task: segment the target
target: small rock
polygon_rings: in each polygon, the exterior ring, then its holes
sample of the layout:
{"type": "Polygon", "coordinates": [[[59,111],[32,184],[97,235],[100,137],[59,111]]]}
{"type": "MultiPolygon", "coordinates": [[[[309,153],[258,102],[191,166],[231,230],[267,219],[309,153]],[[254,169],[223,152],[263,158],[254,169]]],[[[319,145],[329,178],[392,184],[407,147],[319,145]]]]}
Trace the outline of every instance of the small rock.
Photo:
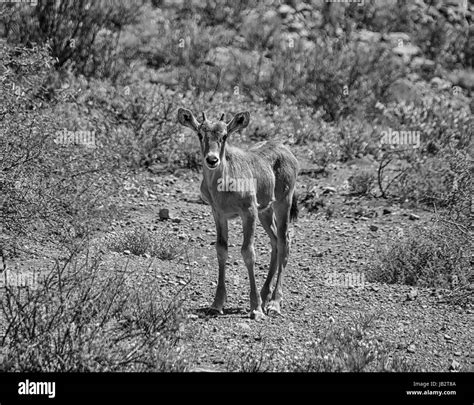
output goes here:
{"type": "Polygon", "coordinates": [[[291,14],[295,12],[295,9],[292,7],[286,4],[282,4],[278,9],[278,13],[284,18],[289,14],[291,14]]]}
{"type": "Polygon", "coordinates": [[[377,32],[370,31],[365,29],[361,29],[358,33],[359,38],[361,41],[368,42],[379,42],[381,38],[381,34],[377,32]]]}
{"type": "Polygon", "coordinates": [[[450,371],[455,371],[459,370],[460,366],[460,363],[455,360],[453,360],[450,365],[449,368],[450,371]]]}
{"type": "Polygon", "coordinates": [[[187,235],[183,233],[184,234],[179,234],[178,237],[178,239],[183,240],[187,239],[188,235],[187,235]]]}
{"type": "Polygon", "coordinates": [[[407,301],[411,301],[415,300],[418,295],[418,290],[416,289],[411,289],[409,293],[407,294],[406,299],[407,301]]]}
{"type": "Polygon", "coordinates": [[[125,255],[130,255],[131,253],[131,251],[129,250],[124,250],[123,253],[125,255]]]}
{"type": "Polygon", "coordinates": [[[416,348],[414,344],[410,344],[407,348],[407,352],[412,353],[414,353],[416,348]]]}
{"type": "Polygon", "coordinates": [[[198,315],[194,314],[189,314],[188,316],[188,320],[189,319],[195,320],[199,318],[198,315]]]}
{"type": "Polygon", "coordinates": [[[324,187],[323,192],[323,194],[336,193],[336,188],[332,187],[331,187],[327,186],[329,187],[324,187]]]}
{"type": "Polygon", "coordinates": [[[454,356],[459,357],[463,354],[461,353],[463,352],[457,351],[455,353],[454,351],[454,356]]]}
{"type": "Polygon", "coordinates": [[[412,213],[409,215],[409,219],[412,220],[418,220],[421,218],[417,215],[412,213]]]}
{"type": "Polygon", "coordinates": [[[392,213],[392,212],[393,211],[388,208],[383,208],[383,215],[388,215],[392,213]]]}
{"type": "Polygon", "coordinates": [[[439,90],[444,90],[453,88],[452,87],[452,83],[447,80],[443,79],[442,79],[439,77],[433,77],[430,82],[431,85],[435,87],[439,90]]]}
{"type": "Polygon", "coordinates": [[[435,62],[429,59],[422,57],[414,57],[411,62],[410,66],[411,68],[416,70],[417,69],[425,70],[429,71],[434,70],[435,66],[435,62]]]}
{"type": "Polygon", "coordinates": [[[444,336],[445,340],[447,340],[451,341],[452,339],[452,337],[450,335],[446,334],[444,336]]]}
{"type": "Polygon", "coordinates": [[[181,219],[179,218],[173,218],[172,221],[174,223],[180,223],[181,221],[181,219]]]}
{"type": "Polygon", "coordinates": [[[378,287],[374,285],[373,285],[369,288],[371,288],[371,290],[376,292],[379,291],[379,287],[378,287]]]}
{"type": "Polygon", "coordinates": [[[163,208],[159,210],[159,216],[160,220],[166,220],[170,219],[170,214],[169,209],[163,208]]]}
{"type": "Polygon", "coordinates": [[[376,231],[379,229],[378,226],[372,224],[372,225],[369,226],[369,228],[370,230],[375,232],[376,231]]]}
{"type": "Polygon", "coordinates": [[[151,257],[152,256],[148,253],[145,253],[144,256],[145,258],[150,259],[151,257]]]}
{"type": "Polygon", "coordinates": [[[249,331],[251,330],[251,328],[248,323],[240,322],[242,323],[237,323],[236,326],[244,330],[249,331]]]}

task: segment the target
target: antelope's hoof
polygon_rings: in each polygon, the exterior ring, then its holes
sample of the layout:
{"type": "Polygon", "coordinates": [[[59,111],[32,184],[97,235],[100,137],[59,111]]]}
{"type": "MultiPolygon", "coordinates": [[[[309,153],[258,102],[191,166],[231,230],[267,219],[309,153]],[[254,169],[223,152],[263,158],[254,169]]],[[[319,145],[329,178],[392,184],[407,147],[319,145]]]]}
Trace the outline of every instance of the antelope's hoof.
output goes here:
{"type": "Polygon", "coordinates": [[[224,314],[223,309],[224,308],[218,308],[216,307],[212,306],[207,310],[207,314],[211,316],[217,316],[222,315],[224,314]]]}
{"type": "Polygon", "coordinates": [[[276,301],[270,301],[266,309],[267,311],[267,315],[274,317],[277,316],[281,316],[281,312],[280,303],[276,301]]]}
{"type": "Polygon", "coordinates": [[[261,320],[265,318],[265,315],[262,310],[252,310],[250,314],[250,318],[257,321],[261,320]]]}

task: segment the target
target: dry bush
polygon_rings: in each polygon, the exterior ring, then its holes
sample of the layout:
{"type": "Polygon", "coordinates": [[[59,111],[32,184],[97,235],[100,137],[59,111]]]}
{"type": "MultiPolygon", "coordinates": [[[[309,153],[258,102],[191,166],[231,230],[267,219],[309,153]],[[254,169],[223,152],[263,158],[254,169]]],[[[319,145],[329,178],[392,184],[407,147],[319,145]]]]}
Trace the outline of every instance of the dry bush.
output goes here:
{"type": "Polygon", "coordinates": [[[37,7],[12,5],[8,12],[5,28],[5,35],[8,41],[17,44],[29,45],[36,44],[40,46],[47,44],[50,55],[55,61],[55,66],[59,68],[69,64],[75,71],[88,76],[93,75],[103,77],[108,77],[115,74],[117,59],[115,53],[121,31],[125,25],[135,22],[141,11],[142,1],[134,2],[120,1],[113,3],[108,1],[68,0],[39,0],[37,7]]]}
{"type": "Polygon", "coordinates": [[[99,255],[93,254],[80,257],[74,254],[64,261],[59,262],[50,270],[43,273],[36,284],[20,288],[8,284],[0,300],[0,324],[3,335],[0,341],[0,370],[5,371],[35,372],[80,371],[184,371],[187,363],[180,354],[180,344],[182,337],[184,317],[179,298],[167,300],[160,296],[157,280],[149,274],[131,275],[126,266],[119,268],[102,263],[99,255]]]}

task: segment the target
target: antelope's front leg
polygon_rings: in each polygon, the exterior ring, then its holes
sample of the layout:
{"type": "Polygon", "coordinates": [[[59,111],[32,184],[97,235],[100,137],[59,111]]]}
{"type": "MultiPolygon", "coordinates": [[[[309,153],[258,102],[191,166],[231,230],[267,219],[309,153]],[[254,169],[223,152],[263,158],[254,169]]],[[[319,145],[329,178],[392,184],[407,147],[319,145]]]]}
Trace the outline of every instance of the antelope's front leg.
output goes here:
{"type": "Polygon", "coordinates": [[[225,267],[228,256],[228,223],[226,217],[219,216],[217,212],[213,210],[214,220],[215,220],[217,237],[216,242],[216,250],[217,254],[219,271],[217,287],[215,297],[211,309],[219,314],[223,314],[223,308],[226,302],[227,298],[225,282],[225,267]]]}
{"type": "Polygon", "coordinates": [[[253,206],[242,213],[242,218],[244,238],[241,250],[244,262],[248,270],[250,285],[250,316],[254,319],[259,319],[265,317],[261,307],[262,303],[261,297],[258,292],[254,273],[255,261],[255,256],[254,241],[257,213],[257,208],[253,206]]]}

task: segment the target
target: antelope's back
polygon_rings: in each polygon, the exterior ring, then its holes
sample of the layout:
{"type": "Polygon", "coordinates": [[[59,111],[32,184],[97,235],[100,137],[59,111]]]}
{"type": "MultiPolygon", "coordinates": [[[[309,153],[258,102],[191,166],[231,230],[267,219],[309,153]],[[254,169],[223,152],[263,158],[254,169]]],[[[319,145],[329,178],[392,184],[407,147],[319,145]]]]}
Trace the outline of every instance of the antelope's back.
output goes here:
{"type": "Polygon", "coordinates": [[[278,142],[272,141],[265,141],[255,145],[249,150],[252,154],[256,156],[258,160],[262,160],[271,167],[275,177],[275,196],[277,200],[285,196],[288,192],[294,188],[299,169],[298,161],[291,151],[284,145],[278,142]]]}

